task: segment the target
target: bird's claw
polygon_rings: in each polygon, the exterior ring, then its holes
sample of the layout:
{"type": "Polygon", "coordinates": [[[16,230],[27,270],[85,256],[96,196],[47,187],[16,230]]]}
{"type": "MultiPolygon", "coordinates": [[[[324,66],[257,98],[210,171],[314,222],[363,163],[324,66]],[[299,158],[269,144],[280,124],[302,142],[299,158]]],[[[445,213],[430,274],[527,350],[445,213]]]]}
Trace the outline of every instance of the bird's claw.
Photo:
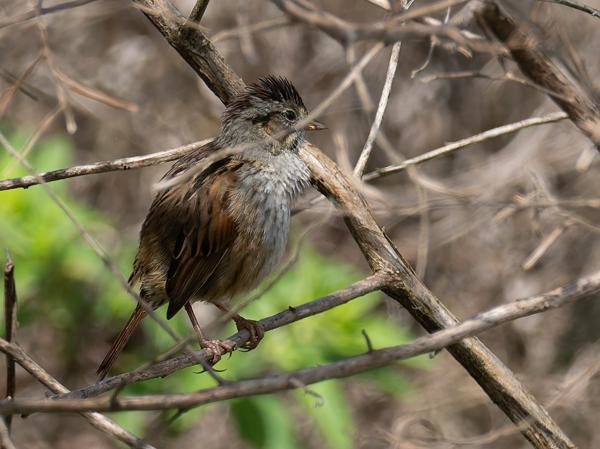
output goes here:
{"type": "Polygon", "coordinates": [[[240,346],[240,348],[249,351],[256,348],[264,336],[264,329],[261,324],[257,321],[253,320],[249,320],[238,316],[239,317],[234,318],[238,331],[245,329],[249,332],[250,336],[249,340],[247,342],[240,346]]]}
{"type": "Polygon", "coordinates": [[[221,358],[222,354],[231,353],[234,349],[235,345],[229,342],[220,340],[202,340],[200,343],[201,348],[207,350],[209,354],[208,361],[213,365],[217,363],[221,358]]]}

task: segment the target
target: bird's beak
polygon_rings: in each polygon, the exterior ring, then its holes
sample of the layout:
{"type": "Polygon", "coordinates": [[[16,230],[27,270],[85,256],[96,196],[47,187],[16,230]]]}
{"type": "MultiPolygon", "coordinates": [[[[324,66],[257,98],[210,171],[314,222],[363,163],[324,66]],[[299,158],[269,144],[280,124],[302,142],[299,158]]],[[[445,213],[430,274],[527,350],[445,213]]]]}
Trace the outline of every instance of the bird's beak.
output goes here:
{"type": "Polygon", "coordinates": [[[311,121],[306,127],[306,130],[310,131],[323,130],[327,129],[327,127],[323,124],[320,122],[316,120],[311,121]]]}

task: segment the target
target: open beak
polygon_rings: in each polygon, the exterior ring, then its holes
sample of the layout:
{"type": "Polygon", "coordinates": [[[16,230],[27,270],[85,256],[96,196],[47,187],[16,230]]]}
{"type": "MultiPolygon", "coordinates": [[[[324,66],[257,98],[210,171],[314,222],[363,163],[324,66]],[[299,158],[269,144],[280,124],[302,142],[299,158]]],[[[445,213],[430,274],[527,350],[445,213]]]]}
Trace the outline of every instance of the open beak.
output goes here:
{"type": "Polygon", "coordinates": [[[324,130],[328,128],[323,124],[320,122],[316,120],[311,121],[306,127],[306,130],[311,131],[324,130]]]}

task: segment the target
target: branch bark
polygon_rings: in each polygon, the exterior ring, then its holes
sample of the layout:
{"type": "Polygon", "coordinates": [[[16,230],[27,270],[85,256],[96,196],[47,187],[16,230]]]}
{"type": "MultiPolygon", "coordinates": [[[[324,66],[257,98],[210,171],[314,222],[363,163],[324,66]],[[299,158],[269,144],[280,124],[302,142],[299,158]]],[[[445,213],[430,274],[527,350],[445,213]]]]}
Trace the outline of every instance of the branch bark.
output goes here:
{"type": "MultiPolygon", "coordinates": [[[[14,264],[7,249],[6,254],[6,261],[4,271],[4,308],[5,330],[6,340],[11,343],[14,339],[16,331],[16,312],[17,296],[14,275],[14,264]]],[[[14,398],[16,390],[15,362],[11,355],[6,354],[6,387],[5,398],[14,398]]],[[[6,415],[5,420],[7,433],[10,434],[12,415],[6,415]]]]}

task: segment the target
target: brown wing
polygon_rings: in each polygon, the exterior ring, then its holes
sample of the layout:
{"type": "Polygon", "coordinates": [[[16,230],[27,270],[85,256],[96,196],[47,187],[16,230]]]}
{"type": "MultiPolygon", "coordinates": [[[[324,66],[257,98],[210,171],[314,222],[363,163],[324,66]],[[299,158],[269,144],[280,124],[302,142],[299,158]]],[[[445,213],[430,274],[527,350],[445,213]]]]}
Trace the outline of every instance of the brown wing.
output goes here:
{"type": "Polygon", "coordinates": [[[168,320],[194,296],[202,296],[202,290],[230,250],[231,245],[237,234],[235,223],[228,211],[228,203],[231,191],[237,179],[235,171],[236,163],[230,160],[219,162],[217,167],[210,167],[197,178],[182,187],[187,190],[181,205],[184,210],[178,231],[166,281],[166,290],[169,301],[167,316],[168,320]]]}

